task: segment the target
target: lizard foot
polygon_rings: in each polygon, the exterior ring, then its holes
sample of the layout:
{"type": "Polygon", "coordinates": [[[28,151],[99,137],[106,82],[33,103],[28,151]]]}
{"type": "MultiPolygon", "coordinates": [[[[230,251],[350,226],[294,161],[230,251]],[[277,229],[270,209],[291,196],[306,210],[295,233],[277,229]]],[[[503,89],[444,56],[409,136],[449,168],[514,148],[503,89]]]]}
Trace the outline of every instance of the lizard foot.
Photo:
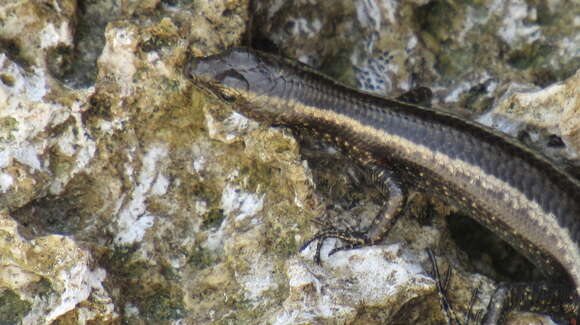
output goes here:
{"type": "Polygon", "coordinates": [[[365,232],[356,231],[350,230],[346,231],[333,228],[328,228],[330,229],[320,231],[303,245],[300,250],[302,251],[314,241],[318,241],[315,254],[315,260],[317,264],[321,264],[321,260],[320,256],[323,243],[325,239],[336,238],[345,242],[346,244],[342,246],[333,248],[328,255],[330,256],[337,252],[351,249],[355,249],[372,244],[370,240],[367,237],[365,232]]]}

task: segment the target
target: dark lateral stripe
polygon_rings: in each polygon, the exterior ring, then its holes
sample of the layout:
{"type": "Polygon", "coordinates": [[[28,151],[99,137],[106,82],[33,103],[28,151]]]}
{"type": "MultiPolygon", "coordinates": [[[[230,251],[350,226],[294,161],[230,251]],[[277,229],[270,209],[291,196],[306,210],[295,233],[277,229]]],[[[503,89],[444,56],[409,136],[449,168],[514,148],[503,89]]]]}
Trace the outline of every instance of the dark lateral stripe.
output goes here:
{"type": "Polygon", "coordinates": [[[580,183],[546,158],[509,137],[499,132],[471,121],[446,112],[367,94],[340,84],[311,69],[290,61],[265,55],[264,60],[270,64],[277,65],[283,72],[267,82],[268,88],[263,90],[267,96],[279,98],[283,101],[293,101],[303,105],[341,114],[383,130],[387,133],[394,134],[425,146],[434,151],[442,152],[451,157],[459,159],[482,168],[487,175],[493,175],[503,180],[526,195],[529,200],[536,201],[544,210],[552,213],[561,227],[567,228],[576,245],[580,245],[580,183]]]}
{"type": "MultiPolygon", "coordinates": [[[[489,205],[497,207],[494,212],[511,231],[525,238],[536,247],[525,247],[526,250],[537,249],[547,252],[565,268],[575,283],[580,288],[580,249],[569,228],[560,225],[558,216],[544,208],[540,202],[509,182],[506,175],[497,176],[488,172],[479,161],[472,162],[457,154],[452,155],[442,149],[441,143],[436,141],[416,141],[421,138],[409,136],[407,132],[400,135],[395,132],[409,126],[402,121],[399,126],[382,124],[387,120],[372,116],[361,117],[303,104],[298,100],[289,100],[275,96],[263,95],[241,91],[242,95],[257,106],[270,107],[279,107],[281,111],[291,111],[281,123],[300,125],[306,121],[323,125],[332,125],[341,131],[341,135],[329,135],[341,137],[347,133],[350,137],[343,139],[354,144],[348,149],[361,157],[363,162],[376,162],[379,158],[365,148],[354,145],[356,139],[362,139],[368,143],[375,143],[384,148],[385,152],[392,152],[413,164],[424,166],[445,179],[450,185],[472,194],[471,199],[464,203],[468,206],[479,207],[489,205]],[[472,198],[488,193],[479,200],[472,198]]],[[[495,164],[501,163],[501,158],[509,161],[509,157],[495,158],[495,164]]],[[[449,130],[442,128],[438,132],[443,134],[449,130]]],[[[506,239],[511,234],[498,234],[506,239]]],[[[451,133],[451,139],[458,140],[451,133]]],[[[440,136],[431,135],[435,138],[440,136]]]]}

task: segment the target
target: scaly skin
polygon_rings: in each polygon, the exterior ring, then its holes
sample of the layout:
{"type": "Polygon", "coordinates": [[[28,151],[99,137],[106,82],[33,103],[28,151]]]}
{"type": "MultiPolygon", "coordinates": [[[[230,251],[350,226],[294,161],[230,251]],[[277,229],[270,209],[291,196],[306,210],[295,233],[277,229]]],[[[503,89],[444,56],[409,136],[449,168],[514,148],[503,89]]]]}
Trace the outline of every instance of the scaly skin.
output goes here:
{"type": "MultiPolygon", "coordinates": [[[[235,49],[219,55],[193,60],[185,73],[199,86],[210,91],[219,98],[232,104],[235,109],[251,118],[267,123],[292,127],[308,128],[341,148],[348,156],[363,166],[383,168],[393,172],[403,186],[435,195],[469,213],[473,218],[505,240],[537,266],[556,287],[565,289],[557,296],[578,309],[580,288],[580,183],[548,160],[509,137],[477,123],[452,114],[396,100],[373,96],[342,85],[298,63],[270,55],[245,49],[235,49]]],[[[375,243],[386,235],[385,222],[376,222],[365,238],[366,243],[375,243]]],[[[536,306],[552,298],[539,298],[533,289],[509,296],[535,302],[536,306]]],[[[488,316],[486,322],[490,324],[501,321],[504,307],[488,316]]],[[[516,301],[511,307],[532,307],[516,301]]]]}

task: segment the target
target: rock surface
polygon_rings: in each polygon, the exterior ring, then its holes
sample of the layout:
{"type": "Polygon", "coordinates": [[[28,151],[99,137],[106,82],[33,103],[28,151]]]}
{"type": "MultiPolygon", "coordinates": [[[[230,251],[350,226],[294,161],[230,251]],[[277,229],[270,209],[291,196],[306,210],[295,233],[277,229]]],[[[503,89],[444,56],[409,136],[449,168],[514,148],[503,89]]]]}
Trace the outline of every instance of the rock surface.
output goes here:
{"type": "MultiPolygon", "coordinates": [[[[293,135],[289,130],[264,126],[241,116],[198,89],[181,75],[188,56],[210,55],[242,43],[250,13],[248,0],[73,1],[0,1],[0,267],[0,324],[145,324],[383,324],[431,324],[443,321],[425,248],[443,247],[455,269],[450,290],[460,312],[465,310],[472,288],[481,287],[476,309],[484,308],[494,283],[472,270],[503,278],[502,271],[492,268],[481,255],[470,262],[450,237],[446,226],[449,209],[428,199],[417,200],[410,215],[400,220],[384,245],[325,256],[336,242],[325,242],[321,267],[312,262],[312,246],[299,254],[299,247],[320,228],[311,220],[322,216],[366,223],[379,210],[382,199],[371,186],[360,184],[360,172],[332,149],[305,135],[293,135]]],[[[251,6],[254,17],[252,37],[257,47],[270,43],[285,55],[300,59],[350,84],[364,84],[364,75],[382,65],[386,70],[373,75],[372,85],[387,84],[374,90],[397,94],[419,84],[434,89],[436,105],[489,112],[479,120],[516,135],[568,166],[578,166],[580,147],[580,64],[578,20],[569,2],[477,1],[462,5],[444,1],[360,1],[261,1],[251,6]]],[[[449,262],[441,256],[443,270],[449,262]]]]}

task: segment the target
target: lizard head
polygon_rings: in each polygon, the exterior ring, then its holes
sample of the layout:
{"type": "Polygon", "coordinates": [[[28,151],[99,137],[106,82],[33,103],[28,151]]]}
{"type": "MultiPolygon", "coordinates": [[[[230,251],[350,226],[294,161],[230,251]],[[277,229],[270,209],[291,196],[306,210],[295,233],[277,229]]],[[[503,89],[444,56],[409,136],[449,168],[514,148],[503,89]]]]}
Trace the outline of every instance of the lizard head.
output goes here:
{"type": "Polygon", "coordinates": [[[241,49],[230,50],[221,54],[192,59],[186,67],[186,75],[195,82],[203,87],[207,88],[219,98],[229,102],[235,101],[237,97],[244,95],[246,93],[257,95],[261,95],[265,94],[265,90],[270,90],[274,88],[278,74],[273,70],[273,66],[270,62],[266,62],[264,57],[251,50],[241,49]]]}
{"type": "Polygon", "coordinates": [[[267,122],[273,122],[284,114],[271,105],[266,104],[269,100],[277,96],[283,96],[284,84],[284,68],[274,59],[267,55],[252,50],[239,48],[241,49],[233,49],[217,55],[191,59],[185,69],[185,74],[193,81],[195,85],[209,92],[222,101],[235,105],[237,110],[250,117],[267,122]]]}

